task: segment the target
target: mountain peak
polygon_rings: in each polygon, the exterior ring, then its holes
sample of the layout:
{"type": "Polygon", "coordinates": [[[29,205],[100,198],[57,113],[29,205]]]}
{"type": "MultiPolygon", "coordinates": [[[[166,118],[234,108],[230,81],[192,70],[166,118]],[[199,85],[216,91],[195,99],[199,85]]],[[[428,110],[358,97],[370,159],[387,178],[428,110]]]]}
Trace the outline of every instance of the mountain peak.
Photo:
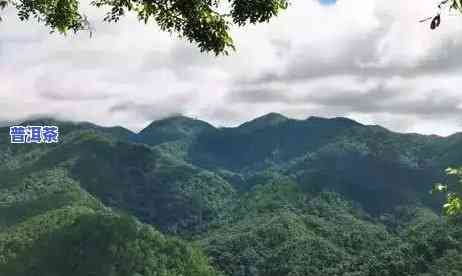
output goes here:
{"type": "Polygon", "coordinates": [[[279,120],[285,120],[289,119],[285,116],[279,113],[273,112],[266,114],[255,119],[266,120],[272,120],[270,121],[279,120]]]}
{"type": "Polygon", "coordinates": [[[191,138],[196,136],[203,131],[214,128],[213,126],[206,122],[193,118],[182,115],[175,115],[159,120],[155,121],[150,124],[139,133],[140,140],[146,144],[155,145],[169,141],[173,141],[187,138],[191,138]]]}
{"type": "Polygon", "coordinates": [[[62,120],[58,120],[54,118],[50,117],[38,117],[36,118],[30,118],[26,119],[19,123],[21,125],[57,125],[65,123],[69,123],[67,122],[62,120]]]}
{"type": "Polygon", "coordinates": [[[363,125],[356,121],[346,117],[339,117],[327,118],[315,116],[311,116],[307,118],[306,121],[321,122],[335,122],[341,124],[355,126],[361,126],[363,125]]]}
{"type": "Polygon", "coordinates": [[[256,118],[248,122],[244,123],[239,126],[240,129],[254,130],[261,129],[270,126],[274,126],[287,121],[290,120],[290,119],[281,114],[273,112],[272,112],[256,118]]]}
{"type": "Polygon", "coordinates": [[[185,130],[189,128],[189,127],[193,127],[199,125],[207,125],[211,127],[213,127],[211,125],[204,121],[193,118],[179,114],[180,115],[175,115],[164,118],[159,120],[155,120],[140,132],[140,134],[152,128],[165,127],[169,127],[174,126],[187,128],[183,130],[185,130]]]}
{"type": "Polygon", "coordinates": [[[168,122],[182,122],[195,121],[196,119],[181,114],[178,114],[170,116],[157,120],[153,121],[152,124],[168,122]]]}

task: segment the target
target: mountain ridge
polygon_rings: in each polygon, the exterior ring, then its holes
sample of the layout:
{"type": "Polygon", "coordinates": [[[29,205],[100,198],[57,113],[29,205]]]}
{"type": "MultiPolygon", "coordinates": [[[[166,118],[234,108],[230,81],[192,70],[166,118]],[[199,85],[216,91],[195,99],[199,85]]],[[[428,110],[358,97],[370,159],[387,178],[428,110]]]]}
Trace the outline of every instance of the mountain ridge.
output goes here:
{"type": "MultiPolygon", "coordinates": [[[[57,150],[67,145],[66,154],[56,153],[54,158],[73,155],[71,150],[87,152],[89,148],[97,148],[106,152],[122,149],[146,151],[133,146],[121,146],[120,142],[127,144],[135,143],[150,146],[157,155],[177,163],[190,165],[201,170],[217,173],[220,178],[227,179],[235,189],[241,190],[242,180],[230,175],[241,175],[245,180],[269,170],[292,177],[302,184],[326,182],[320,186],[310,184],[308,190],[319,191],[332,189],[360,201],[371,211],[380,213],[392,206],[406,203],[410,197],[428,202],[429,198],[425,192],[431,188],[431,184],[441,178],[444,168],[462,163],[462,155],[458,153],[462,146],[461,136],[456,134],[446,138],[425,135],[403,134],[390,131],[382,127],[363,125],[351,119],[338,117],[329,119],[317,117],[311,117],[304,120],[295,120],[276,113],[270,113],[237,127],[231,128],[216,128],[203,121],[184,116],[175,116],[154,122],[138,134],[116,127],[102,127],[89,123],[54,122],[63,127],[61,131],[65,143],[61,146],[56,145],[57,150]],[[378,192],[388,194],[381,200],[371,201],[363,199],[378,192]],[[90,137],[90,141],[96,141],[94,146],[81,141],[79,137],[90,137]],[[383,170],[384,166],[396,174],[390,174],[383,170]],[[403,196],[393,198],[393,192],[403,196]],[[103,137],[112,144],[103,143],[103,137]],[[341,178],[326,175],[339,174],[341,178]],[[365,180],[375,177],[368,184],[365,180]],[[398,192],[402,188],[407,194],[398,192]],[[421,181],[420,186],[415,183],[421,181]]],[[[0,160],[6,160],[17,154],[27,153],[27,147],[13,147],[5,143],[0,143],[0,152],[5,148],[0,160]]],[[[17,166],[25,160],[13,158],[14,162],[7,162],[13,166],[17,166]]],[[[47,150],[42,153],[49,157],[53,151],[47,150]]],[[[115,166],[109,162],[100,160],[110,166],[115,166]]]]}
{"type": "MultiPolygon", "coordinates": [[[[53,122],[58,124],[62,123],[66,123],[78,125],[90,125],[108,129],[118,128],[138,135],[144,130],[150,127],[156,126],[158,124],[165,123],[169,121],[180,119],[194,121],[204,123],[214,128],[219,128],[210,123],[205,120],[199,119],[195,117],[177,114],[154,120],[138,131],[133,131],[126,127],[119,125],[105,126],[101,126],[96,123],[88,121],[71,120],[67,119],[65,120],[53,118],[52,116],[42,117],[34,117],[33,119],[17,120],[14,122],[5,122],[0,127],[7,127],[15,125],[24,125],[28,123],[34,123],[53,122]]],[[[457,131],[451,134],[445,135],[431,134],[427,134],[416,132],[409,132],[395,131],[377,124],[363,124],[355,120],[348,117],[330,117],[310,116],[305,119],[299,119],[288,117],[280,113],[274,112],[270,112],[241,123],[236,126],[223,127],[226,128],[238,128],[248,123],[262,119],[274,117],[278,117],[285,120],[294,121],[307,121],[311,120],[324,121],[339,121],[350,122],[351,124],[358,125],[381,128],[390,132],[406,135],[413,135],[428,136],[438,138],[447,138],[455,136],[462,137],[462,131],[457,131]]]]}

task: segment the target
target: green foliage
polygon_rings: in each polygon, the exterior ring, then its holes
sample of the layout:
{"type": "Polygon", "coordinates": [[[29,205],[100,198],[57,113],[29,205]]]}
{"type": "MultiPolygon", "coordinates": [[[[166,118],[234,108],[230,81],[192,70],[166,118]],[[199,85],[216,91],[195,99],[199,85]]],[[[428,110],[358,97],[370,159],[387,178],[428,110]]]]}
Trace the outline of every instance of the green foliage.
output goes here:
{"type": "Polygon", "coordinates": [[[159,121],[155,121],[142,130],[134,140],[143,143],[155,146],[164,143],[170,144],[181,141],[189,141],[198,135],[203,132],[212,130],[214,127],[207,123],[199,120],[197,120],[183,116],[173,116],[159,121]]]}
{"type": "Polygon", "coordinates": [[[45,275],[49,276],[72,275],[78,276],[85,275],[152,275],[191,275],[201,276],[216,275],[213,269],[208,265],[206,257],[196,249],[189,246],[179,240],[165,237],[149,226],[140,224],[130,217],[119,216],[106,212],[93,212],[83,209],[70,208],[53,211],[39,218],[35,218],[22,224],[5,234],[0,234],[0,256],[0,273],[4,275],[19,276],[45,275]],[[43,227],[36,230],[38,223],[43,227]]]}
{"type": "Polygon", "coordinates": [[[453,168],[446,169],[446,173],[450,178],[446,184],[436,184],[431,192],[441,192],[445,193],[446,197],[446,201],[443,207],[444,213],[449,216],[459,216],[462,212],[462,168],[457,169],[453,168]]]}
{"type": "Polygon", "coordinates": [[[439,27],[441,23],[442,18],[441,17],[441,10],[446,7],[449,11],[454,10],[455,10],[462,13],[462,4],[461,0],[442,0],[438,5],[438,10],[439,8],[440,12],[438,12],[436,16],[426,18],[426,19],[419,21],[421,22],[425,22],[429,20],[431,20],[430,28],[433,30],[439,27]]]}
{"type": "MultiPolygon", "coordinates": [[[[266,204],[247,205],[246,212],[240,214],[240,218],[213,231],[199,242],[211,257],[213,263],[228,275],[353,275],[357,276],[368,275],[418,275],[434,268],[433,260],[444,258],[448,252],[461,254],[461,248],[458,240],[460,236],[460,228],[447,225],[429,210],[416,210],[400,216],[400,224],[392,228],[387,227],[369,217],[336,194],[324,193],[307,201],[301,200],[294,204],[297,208],[287,208],[287,201],[293,196],[283,188],[276,192],[272,186],[272,194],[265,198],[266,204]]],[[[263,194],[255,191],[246,195],[247,200],[261,202],[263,194]]]]}
{"type": "Polygon", "coordinates": [[[442,138],[418,135],[405,135],[391,132],[377,126],[364,126],[348,119],[338,118],[331,119],[311,118],[304,120],[292,120],[276,114],[269,114],[235,128],[227,128],[215,129],[201,133],[191,142],[185,159],[197,166],[216,171],[226,171],[237,174],[228,180],[236,183],[238,190],[246,190],[250,186],[254,175],[268,171],[292,177],[301,185],[304,191],[311,193],[326,191],[334,191],[345,195],[349,198],[362,204],[365,209],[376,214],[388,211],[397,205],[421,202],[428,204],[434,199],[427,193],[432,184],[441,178],[440,167],[458,160],[461,154],[456,154],[462,145],[459,139],[451,138],[442,138]],[[241,181],[237,175],[243,176],[245,181],[241,181]]]}
{"type": "Polygon", "coordinates": [[[12,5],[18,10],[18,16],[21,21],[28,20],[32,17],[43,23],[53,31],[57,30],[61,33],[65,33],[69,30],[76,32],[80,30],[88,29],[89,24],[85,16],[79,13],[79,2],[76,0],[39,0],[27,1],[11,1],[12,5]]]}
{"type": "MultiPolygon", "coordinates": [[[[164,31],[177,34],[198,46],[201,51],[211,52],[216,55],[223,54],[229,54],[229,50],[235,50],[233,40],[229,33],[230,28],[233,23],[239,26],[266,22],[288,7],[288,0],[232,0],[228,1],[212,0],[165,0],[159,1],[137,0],[95,0],[90,3],[96,7],[108,7],[110,10],[104,20],[111,22],[116,22],[128,12],[134,12],[140,21],[147,23],[152,20],[164,31]],[[219,10],[226,10],[223,14],[219,10]],[[228,11],[224,8],[229,6],[228,11]]],[[[0,0],[0,9],[10,3],[18,10],[18,15],[21,20],[27,20],[32,17],[54,30],[64,33],[70,30],[75,31],[91,28],[85,16],[79,11],[79,0],[10,0],[0,0]]]]}
{"type": "Polygon", "coordinates": [[[0,188],[0,229],[16,224],[27,219],[47,212],[48,211],[69,206],[85,206],[95,210],[104,209],[103,205],[95,198],[79,187],[77,182],[70,178],[63,169],[56,168],[54,169],[42,171],[28,175],[11,187],[0,188]]]}
{"type": "MultiPolygon", "coordinates": [[[[8,4],[8,1],[6,0],[0,0],[0,11],[6,8],[8,4]]],[[[2,17],[0,15],[0,22],[2,21],[2,17]]]]}
{"type": "Polygon", "coordinates": [[[238,207],[233,213],[235,217],[245,217],[245,216],[262,214],[282,209],[285,210],[294,210],[298,209],[302,206],[306,196],[303,193],[298,185],[290,179],[286,177],[281,177],[267,182],[263,182],[252,187],[250,191],[241,195],[238,207]]]}
{"type": "Polygon", "coordinates": [[[286,0],[266,1],[268,0],[233,0],[232,3],[232,10],[231,14],[234,20],[234,22],[240,25],[244,25],[247,23],[251,23],[253,24],[268,21],[274,16],[278,15],[279,11],[286,9],[288,6],[288,1],[286,0]]]}
{"type": "Polygon", "coordinates": [[[451,7],[460,11],[461,13],[462,11],[462,4],[460,0],[453,0],[453,2],[451,6],[451,7]]]}
{"type": "Polygon", "coordinates": [[[105,205],[136,216],[145,222],[153,224],[163,231],[174,233],[181,233],[201,231],[220,220],[224,220],[227,215],[227,206],[234,200],[235,194],[234,188],[217,174],[203,170],[179,160],[174,147],[165,154],[165,149],[154,149],[142,144],[126,143],[112,137],[118,137],[119,131],[112,135],[104,129],[97,129],[87,125],[64,130],[63,143],[50,147],[43,146],[29,147],[29,151],[9,153],[5,158],[14,157],[9,161],[19,165],[0,166],[2,181],[0,185],[0,202],[5,204],[0,210],[5,210],[5,215],[0,221],[10,224],[21,219],[28,214],[34,214],[71,203],[81,191],[101,200],[105,205]],[[15,197],[17,204],[10,204],[15,197]],[[26,161],[24,156],[29,156],[26,161]]]}

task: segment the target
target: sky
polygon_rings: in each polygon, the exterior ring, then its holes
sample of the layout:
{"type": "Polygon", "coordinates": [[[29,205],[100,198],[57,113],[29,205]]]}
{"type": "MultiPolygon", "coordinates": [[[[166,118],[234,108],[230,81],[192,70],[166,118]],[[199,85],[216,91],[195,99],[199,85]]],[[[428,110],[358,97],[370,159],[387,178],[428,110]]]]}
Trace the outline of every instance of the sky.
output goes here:
{"type": "Polygon", "coordinates": [[[432,0],[341,0],[327,4],[328,0],[292,0],[289,9],[269,23],[232,29],[237,51],[226,57],[216,57],[199,52],[196,47],[170,34],[161,32],[156,25],[139,23],[134,16],[128,16],[116,24],[102,22],[104,11],[82,5],[94,28],[93,37],[85,32],[65,36],[49,33],[48,29],[34,22],[18,22],[13,10],[7,10],[0,25],[0,122],[7,122],[42,116],[51,116],[66,120],[88,121],[106,126],[121,125],[137,132],[152,121],[178,114],[182,114],[208,121],[217,126],[233,126],[270,112],[278,112],[293,118],[304,119],[310,116],[333,117],[348,117],[365,124],[379,124],[394,131],[444,135],[462,131],[462,16],[446,14],[438,31],[431,31],[428,24],[417,22],[436,13],[436,2],[432,0]]]}
{"type": "Polygon", "coordinates": [[[321,4],[327,5],[334,4],[338,1],[336,0],[320,0],[321,4]]]}

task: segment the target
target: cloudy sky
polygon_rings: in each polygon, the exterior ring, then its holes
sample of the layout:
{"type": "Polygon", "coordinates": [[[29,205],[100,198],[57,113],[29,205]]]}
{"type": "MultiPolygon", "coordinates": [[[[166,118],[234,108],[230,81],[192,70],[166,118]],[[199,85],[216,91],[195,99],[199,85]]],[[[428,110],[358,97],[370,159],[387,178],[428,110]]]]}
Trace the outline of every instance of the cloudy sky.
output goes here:
{"type": "Polygon", "coordinates": [[[269,112],[280,112],[287,116],[301,119],[311,116],[335,117],[346,116],[367,124],[378,124],[395,131],[447,135],[462,129],[462,16],[446,15],[438,31],[430,31],[428,24],[418,23],[420,19],[436,14],[436,5],[434,0],[340,0],[336,2],[329,0],[293,0],[289,10],[271,23],[232,30],[238,51],[227,57],[216,57],[201,53],[193,46],[168,34],[160,32],[156,26],[138,23],[134,17],[128,16],[117,24],[101,23],[104,12],[84,7],[95,29],[92,39],[86,32],[64,36],[49,33],[48,29],[33,22],[19,23],[11,10],[4,13],[4,22],[0,23],[0,121],[14,121],[33,116],[52,115],[62,119],[89,121],[103,125],[121,125],[136,131],[141,129],[153,120],[180,113],[206,120],[218,126],[232,126],[269,112]]]}

